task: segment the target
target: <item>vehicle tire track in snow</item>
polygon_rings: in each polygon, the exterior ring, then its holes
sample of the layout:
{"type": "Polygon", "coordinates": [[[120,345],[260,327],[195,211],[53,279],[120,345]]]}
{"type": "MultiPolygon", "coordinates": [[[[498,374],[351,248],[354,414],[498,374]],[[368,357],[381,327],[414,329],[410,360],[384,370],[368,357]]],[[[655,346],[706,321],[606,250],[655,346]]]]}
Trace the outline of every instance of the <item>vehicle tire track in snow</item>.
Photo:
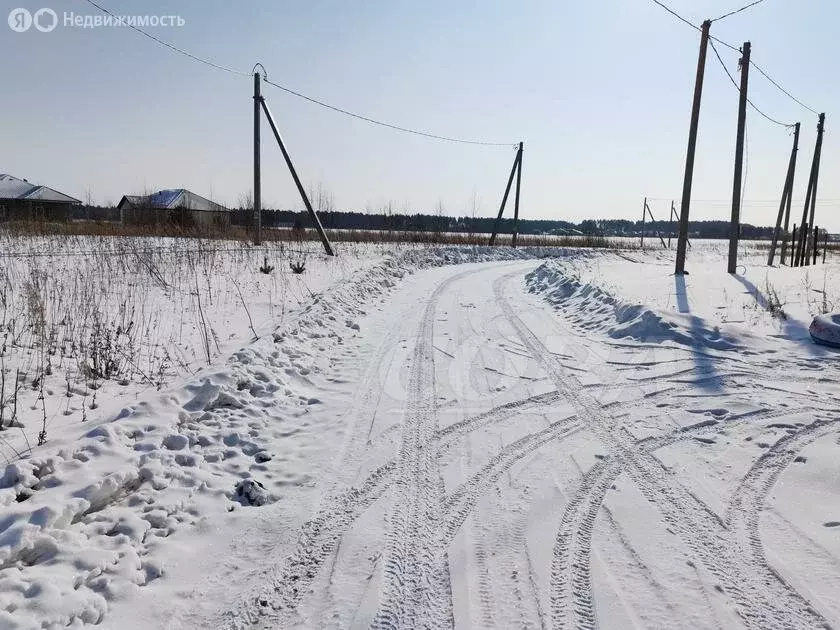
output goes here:
{"type": "Polygon", "coordinates": [[[749,576],[755,589],[768,589],[772,592],[770,596],[775,601],[784,602],[785,607],[798,617],[797,627],[830,627],[829,622],[778,573],[767,560],[759,529],[760,514],[764,508],[767,497],[782,473],[804,447],[824,436],[839,430],[837,419],[829,420],[818,420],[795,432],[782,437],[768,450],[762,454],[742,479],[730,500],[726,520],[731,536],[741,550],[741,556],[750,566],[749,576]]]}
{"type": "Polygon", "coordinates": [[[257,614],[249,615],[251,623],[255,623],[258,617],[268,615],[274,617],[273,621],[282,626],[287,624],[296,610],[300,598],[308,588],[328,555],[334,552],[344,534],[353,522],[389,488],[396,464],[392,461],[376,470],[357,488],[352,488],[321,509],[317,516],[303,526],[294,552],[284,565],[270,592],[263,593],[258,597],[257,614]]]}
{"type": "Polygon", "coordinates": [[[452,276],[438,286],[428,301],[417,336],[409,374],[407,406],[403,422],[403,432],[394,482],[395,506],[390,519],[387,551],[383,567],[383,579],[378,610],[371,626],[380,629],[405,628],[439,628],[453,626],[451,590],[448,572],[448,558],[443,534],[442,509],[444,486],[439,467],[438,447],[434,438],[438,430],[434,352],[434,325],[438,299],[454,283],[480,270],[470,270],[452,276]]]}
{"type": "Polygon", "coordinates": [[[635,454],[622,445],[633,437],[622,438],[598,401],[584,391],[574,377],[567,376],[540,341],[514,311],[504,296],[503,285],[513,273],[497,279],[494,283],[494,293],[506,316],[534,358],[541,362],[559,391],[563,393],[594,434],[614,451],[614,455],[599,462],[585,475],[580,487],[570,501],[560,525],[552,568],[552,616],[557,627],[598,628],[592,596],[590,559],[592,528],[606,490],[624,468],[651,503],[658,507],[666,520],[724,586],[748,626],[758,628],[787,627],[797,625],[791,613],[753,592],[745,592],[742,587],[745,568],[739,565],[732,552],[737,550],[725,534],[722,520],[680,484],[669,484],[661,463],[649,454],[653,450],[685,438],[692,431],[680,430],[664,438],[637,441],[635,447],[649,441],[649,447],[635,454]]]}
{"type": "MultiPolygon", "coordinates": [[[[248,615],[252,622],[262,616],[273,614],[278,617],[275,621],[283,626],[296,609],[300,599],[328,556],[335,552],[340,541],[357,519],[387,491],[393,481],[397,465],[395,460],[385,464],[368,476],[361,484],[335,496],[322,504],[316,516],[303,526],[295,551],[282,565],[280,572],[281,577],[276,580],[270,592],[261,593],[256,599],[253,609],[257,612],[248,615]]],[[[546,406],[560,399],[558,392],[550,392],[525,399],[504,404],[475,416],[466,418],[437,432],[435,439],[441,450],[447,448],[475,430],[507,420],[525,410],[546,406]]]]}
{"type": "Polygon", "coordinates": [[[572,416],[555,422],[546,428],[519,439],[498,452],[485,466],[457,488],[445,502],[446,516],[444,520],[447,543],[452,540],[473,508],[478,498],[496,483],[501,475],[508,470],[517,462],[548,443],[571,435],[582,429],[583,425],[572,416]]]}
{"type": "Polygon", "coordinates": [[[696,425],[675,431],[664,436],[636,441],[632,447],[602,459],[584,473],[577,489],[567,503],[557,534],[552,565],[551,602],[553,619],[555,627],[572,627],[590,630],[598,627],[592,592],[591,575],[591,543],[596,520],[607,492],[613,485],[618,476],[634,465],[637,458],[670,444],[720,429],[717,423],[709,424],[702,422],[696,425]]]}

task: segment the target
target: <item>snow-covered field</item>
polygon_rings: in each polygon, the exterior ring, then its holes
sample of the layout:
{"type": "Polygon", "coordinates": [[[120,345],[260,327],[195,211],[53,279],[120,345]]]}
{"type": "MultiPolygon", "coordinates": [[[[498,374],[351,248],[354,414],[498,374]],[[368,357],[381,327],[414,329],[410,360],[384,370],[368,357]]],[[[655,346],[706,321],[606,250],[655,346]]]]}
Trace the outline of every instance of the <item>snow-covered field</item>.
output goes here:
{"type": "Polygon", "coordinates": [[[66,267],[48,257],[12,257],[6,265],[4,303],[15,317],[14,343],[4,347],[4,375],[27,372],[13,427],[2,432],[8,464],[0,480],[0,628],[60,627],[96,623],[112,628],[295,627],[815,628],[840,625],[840,550],[838,354],[811,342],[806,331],[812,315],[840,308],[839,265],[767,270],[764,252],[746,243],[738,276],[725,274],[724,243],[694,244],[684,279],[673,278],[672,252],[350,246],[333,261],[311,253],[303,276],[288,274],[283,253],[269,253],[275,272],[259,274],[263,253],[249,250],[189,252],[183,244],[156,243],[180,252],[147,256],[114,243],[97,244],[117,253],[66,267]],[[121,377],[102,373],[94,364],[93,315],[122,343],[121,377]],[[122,304],[146,305],[142,315],[119,319],[122,304]],[[46,444],[36,445],[44,405],[48,418],[46,444]],[[95,290],[80,295],[83,277],[93,277],[95,290]],[[156,383],[150,370],[171,357],[156,383]],[[124,334],[129,320],[143,332],[124,334]]]}

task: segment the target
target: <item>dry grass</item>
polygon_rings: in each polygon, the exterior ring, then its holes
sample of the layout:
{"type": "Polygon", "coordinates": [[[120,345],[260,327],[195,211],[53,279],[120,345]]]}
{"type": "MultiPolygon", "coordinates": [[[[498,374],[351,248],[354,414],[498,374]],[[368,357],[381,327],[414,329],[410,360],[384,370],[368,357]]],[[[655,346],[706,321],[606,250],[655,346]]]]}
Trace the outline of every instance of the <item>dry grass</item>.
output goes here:
{"type": "MultiPolygon", "coordinates": [[[[242,243],[250,243],[254,234],[244,227],[234,226],[222,230],[210,227],[186,229],[170,224],[139,226],[108,222],[75,221],[66,223],[11,222],[4,225],[3,231],[11,235],[28,236],[54,236],[155,237],[198,239],[242,243]]],[[[488,245],[489,234],[421,231],[373,230],[338,230],[326,230],[332,242],[375,243],[405,243],[425,245],[488,245]]],[[[522,246],[573,247],[616,249],[637,249],[638,245],[626,239],[582,235],[576,236],[519,234],[517,243],[522,246]]],[[[314,229],[295,230],[286,228],[269,228],[262,229],[262,241],[269,243],[315,241],[320,240],[314,229]]],[[[510,245],[511,234],[499,234],[497,240],[497,245],[510,245]]]]}

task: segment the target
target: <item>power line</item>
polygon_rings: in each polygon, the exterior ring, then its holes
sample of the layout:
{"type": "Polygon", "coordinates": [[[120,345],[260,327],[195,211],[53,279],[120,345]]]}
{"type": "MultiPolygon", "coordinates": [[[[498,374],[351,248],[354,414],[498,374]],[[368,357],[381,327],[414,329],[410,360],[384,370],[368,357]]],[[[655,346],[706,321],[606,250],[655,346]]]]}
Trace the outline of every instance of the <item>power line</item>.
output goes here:
{"type": "Polygon", "coordinates": [[[403,132],[439,140],[456,143],[486,146],[509,146],[518,147],[518,143],[507,142],[505,143],[482,141],[463,139],[439,135],[424,131],[409,128],[381,121],[334,106],[286,87],[277,83],[270,81],[267,76],[263,76],[263,81],[268,84],[297,97],[330,110],[376,125],[403,132]]]}
{"type": "Polygon", "coordinates": [[[679,20],[698,31],[701,30],[697,26],[688,20],[677,13],[672,9],[663,3],[658,0],[651,0],[656,4],[668,12],[679,20]]]}
{"type": "MultiPolygon", "coordinates": [[[[699,32],[701,28],[679,14],[659,0],[652,0],[653,2],[684,23],[699,32]]],[[[741,52],[738,48],[720,39],[710,35],[710,39],[736,52],[741,52]]]]}
{"type": "Polygon", "coordinates": [[[801,106],[816,115],[820,113],[810,107],[794,96],[780,85],[773,79],[760,67],[751,60],[750,63],[753,67],[777,88],[786,95],[801,106]]]}
{"type": "MultiPolygon", "coordinates": [[[[820,113],[810,107],[794,96],[771,77],[751,59],[750,64],[779,90],[798,104],[807,110],[817,115],[820,113]]],[[[664,4],[659,0],[651,0],[656,4],[664,9],[679,20],[700,32],[700,28],[664,4]]],[[[709,39],[728,48],[734,52],[741,52],[739,48],[711,35],[709,39]]],[[[716,21],[737,13],[757,4],[764,0],[758,0],[738,10],[722,16],[711,21],[716,21]]]]}
{"type": "MultiPolygon", "coordinates": [[[[795,125],[781,122],[771,117],[755,106],[753,102],[747,97],[746,99],[748,104],[758,113],[769,121],[787,129],[795,125]]],[[[716,57],[732,83],[740,94],[740,88],[718,52],[714,42],[710,42],[716,57]]]]}
{"type": "MultiPolygon", "coordinates": [[[[297,97],[339,113],[377,125],[399,131],[434,139],[456,143],[486,146],[514,146],[518,147],[518,143],[508,142],[504,143],[470,140],[439,135],[428,132],[413,129],[373,119],[324,102],[268,80],[264,70],[263,80],[267,83],[297,97]]],[[[215,63],[207,59],[200,57],[160,39],[140,28],[122,20],[122,23],[144,36],[169,49],[208,66],[242,76],[252,76],[251,73],[241,71],[215,63]]],[[[110,11],[93,0],[85,0],[90,4],[105,13],[120,21],[120,18],[110,11]]]]}
{"type": "Polygon", "coordinates": [[[123,20],[110,11],[93,0],[86,0],[87,2],[101,11],[115,18],[128,27],[163,46],[171,50],[208,66],[234,74],[244,76],[250,76],[250,73],[244,72],[225,66],[217,64],[207,59],[197,56],[160,39],[138,27],[123,20]]]}
{"type": "Polygon", "coordinates": [[[721,20],[746,10],[764,1],[765,0],[756,0],[736,10],[732,11],[712,20],[713,22],[721,20]]]}

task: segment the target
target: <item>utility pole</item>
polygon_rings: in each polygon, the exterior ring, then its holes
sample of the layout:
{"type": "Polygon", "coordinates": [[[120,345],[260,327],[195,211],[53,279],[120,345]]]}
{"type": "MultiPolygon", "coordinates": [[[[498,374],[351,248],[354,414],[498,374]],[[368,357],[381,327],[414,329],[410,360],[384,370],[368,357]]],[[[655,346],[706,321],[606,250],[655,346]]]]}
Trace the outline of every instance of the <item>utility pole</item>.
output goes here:
{"type": "Polygon", "coordinates": [[[317,213],[313,208],[309,199],[301,182],[270,111],[264,99],[260,98],[260,103],[283,156],[287,166],[311,220],[318,234],[327,255],[334,256],[334,251],[317,213]]]}
{"type": "Polygon", "coordinates": [[[671,207],[669,217],[669,222],[668,245],[669,250],[671,246],[671,241],[673,233],[673,219],[675,212],[673,199],[671,202],[671,207]]]}
{"type": "Polygon", "coordinates": [[[808,266],[808,254],[807,250],[808,240],[808,235],[811,227],[806,221],[800,228],[800,240],[802,248],[799,260],[797,266],[808,266]]]}
{"type": "MultiPolygon", "coordinates": [[[[813,188],[812,192],[809,222],[809,226],[814,226],[815,216],[815,209],[819,176],[821,157],[821,152],[824,128],[825,114],[821,113],[818,118],[817,137],[815,152],[815,164],[813,188]]],[[[812,227],[813,238],[816,238],[816,230],[812,227]]]]}
{"type": "Polygon", "coordinates": [[[807,230],[803,229],[805,225],[813,215],[813,208],[815,207],[816,185],[818,175],[824,125],[825,114],[821,113],[818,118],[817,136],[808,183],[804,208],[803,207],[802,221],[799,238],[796,243],[796,251],[794,257],[794,266],[802,266],[803,258],[807,245],[807,230]],[[809,217],[809,209],[812,211],[809,217]]]}
{"type": "Polygon", "coordinates": [[[643,203],[642,221],[641,230],[640,243],[640,247],[643,251],[644,247],[645,224],[647,209],[647,197],[645,197],[643,203]]]}
{"type": "Polygon", "coordinates": [[[503,214],[515,174],[516,174],[519,162],[521,158],[521,148],[517,150],[517,151],[501,203],[498,215],[494,224],[493,230],[488,245],[494,246],[503,214]]]}
{"type": "Polygon", "coordinates": [[[751,43],[748,41],[743,44],[742,51],[742,56],[739,63],[741,75],[739,94],[739,106],[737,128],[732,207],[730,226],[730,235],[728,265],[728,273],[735,274],[737,266],[737,252],[740,235],[740,216],[744,144],[748,83],[748,78],[750,63],[751,43]]]}
{"type": "Polygon", "coordinates": [[[701,37],[691,117],[683,187],[680,214],[680,224],[675,269],[675,275],[685,274],[685,259],[688,236],[689,215],[696,143],[705,67],[711,21],[706,19],[701,26],[701,37]]]}
{"type": "Polygon", "coordinates": [[[254,72],[254,116],[253,147],[254,151],[253,164],[253,175],[254,179],[253,188],[254,220],[254,244],[257,246],[261,245],[261,186],[260,163],[260,104],[261,100],[260,89],[260,76],[258,72],[254,72]]]}
{"type": "Polygon", "coordinates": [[[794,139],[785,180],[778,214],[768,259],[768,266],[772,266],[774,261],[775,251],[778,241],[783,217],[784,215],[784,234],[781,251],[780,264],[784,266],[786,250],[786,237],[789,221],[793,185],[800,128],[800,123],[796,122],[794,129],[794,139]]]}
{"type": "Polygon", "coordinates": [[[517,174],[515,194],[514,219],[511,247],[516,247],[518,230],[519,202],[520,200],[520,190],[522,170],[523,146],[524,142],[519,142],[519,156],[517,170],[517,174]]]}

